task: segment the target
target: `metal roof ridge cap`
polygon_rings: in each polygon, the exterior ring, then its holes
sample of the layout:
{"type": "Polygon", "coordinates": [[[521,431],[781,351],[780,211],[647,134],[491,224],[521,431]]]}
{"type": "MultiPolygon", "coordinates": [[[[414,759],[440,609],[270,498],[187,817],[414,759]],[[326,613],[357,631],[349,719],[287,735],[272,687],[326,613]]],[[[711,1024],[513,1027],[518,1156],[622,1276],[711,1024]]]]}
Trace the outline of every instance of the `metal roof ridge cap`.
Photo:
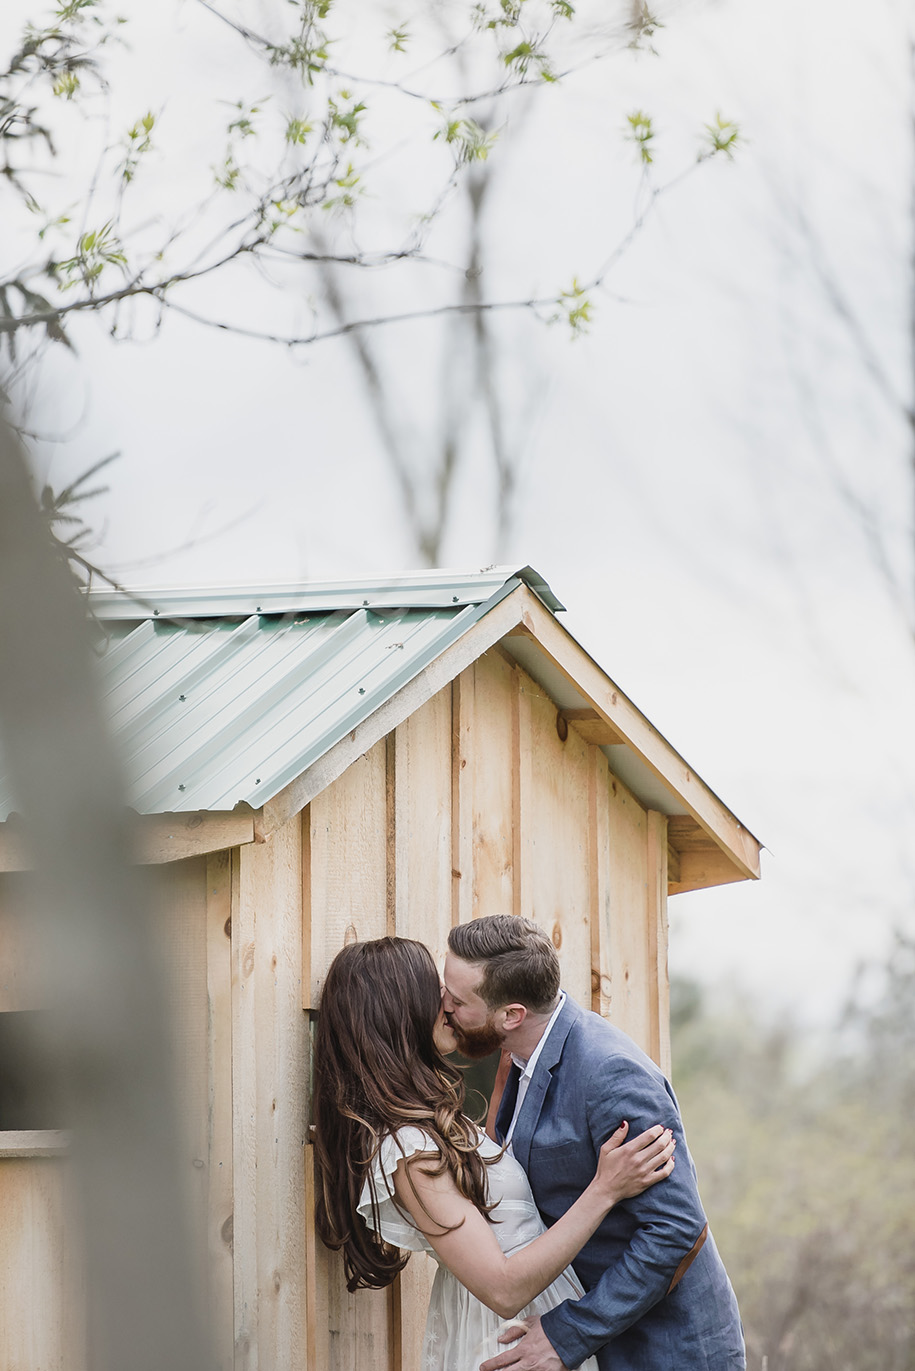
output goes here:
{"type": "Polygon", "coordinates": [[[547,581],[529,564],[515,572],[516,578],[527,586],[553,614],[566,611],[566,607],[558,598],[547,581]]]}
{"type": "Polygon", "coordinates": [[[302,612],[330,612],[341,609],[443,608],[464,604],[482,605],[505,591],[506,585],[524,582],[553,613],[564,608],[547,583],[532,567],[504,564],[471,571],[444,569],[401,573],[384,577],[278,584],[256,587],[247,586],[174,587],[110,590],[92,587],[87,593],[88,602],[100,618],[176,619],[197,617],[248,616],[259,613],[302,612]],[[455,589],[459,594],[445,598],[455,589]]]}

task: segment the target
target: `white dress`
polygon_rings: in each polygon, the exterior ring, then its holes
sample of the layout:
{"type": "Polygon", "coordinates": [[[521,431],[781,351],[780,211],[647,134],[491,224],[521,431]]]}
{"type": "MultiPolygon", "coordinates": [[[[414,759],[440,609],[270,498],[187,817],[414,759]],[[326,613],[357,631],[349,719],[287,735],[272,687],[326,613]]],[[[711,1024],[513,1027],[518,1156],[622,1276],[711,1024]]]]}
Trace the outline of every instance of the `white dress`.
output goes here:
{"type": "MultiPolygon", "coordinates": [[[[432,1288],[423,1345],[422,1371],[478,1371],[481,1362],[508,1349],[497,1341],[502,1330],[511,1326],[472,1295],[440,1261],[432,1288]]],[[[421,1152],[438,1152],[434,1139],[419,1127],[405,1127],[383,1141],[370,1178],[364,1185],[357,1211],[373,1229],[371,1186],[374,1182],[381,1236],[388,1242],[405,1250],[425,1251],[438,1261],[428,1241],[393,1200],[393,1175],[400,1159],[421,1152]]],[[[508,1153],[486,1168],[489,1201],[498,1200],[492,1229],[506,1255],[529,1244],[545,1230],[523,1169],[508,1153]]],[[[519,1313],[518,1318],[538,1316],[565,1300],[579,1298],[584,1292],[571,1267],[519,1313]]],[[[501,1148],[481,1133],[480,1151],[483,1156],[496,1156],[501,1148]]],[[[582,1362],[582,1371],[598,1371],[595,1358],[582,1362]]]]}

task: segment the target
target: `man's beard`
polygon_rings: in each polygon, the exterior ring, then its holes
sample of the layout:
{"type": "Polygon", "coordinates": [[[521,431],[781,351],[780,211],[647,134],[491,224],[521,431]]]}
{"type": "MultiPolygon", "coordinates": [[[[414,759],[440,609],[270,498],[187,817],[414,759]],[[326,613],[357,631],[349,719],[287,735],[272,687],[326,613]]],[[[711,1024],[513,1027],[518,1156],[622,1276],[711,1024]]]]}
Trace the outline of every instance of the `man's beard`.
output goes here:
{"type": "Polygon", "coordinates": [[[503,1038],[489,1021],[481,1027],[465,1029],[452,1020],[450,1025],[456,1037],[458,1051],[464,1056],[472,1060],[479,1060],[492,1054],[503,1046],[503,1038]]]}

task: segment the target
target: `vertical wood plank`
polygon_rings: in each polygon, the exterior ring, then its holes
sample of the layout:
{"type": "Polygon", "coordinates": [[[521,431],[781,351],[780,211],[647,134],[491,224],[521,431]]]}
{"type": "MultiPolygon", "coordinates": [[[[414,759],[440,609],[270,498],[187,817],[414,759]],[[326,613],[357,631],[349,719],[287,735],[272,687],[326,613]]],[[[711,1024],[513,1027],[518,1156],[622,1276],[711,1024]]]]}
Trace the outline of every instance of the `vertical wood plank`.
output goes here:
{"type": "MultiPolygon", "coordinates": [[[[396,933],[425,942],[439,966],[443,962],[451,919],[452,871],[452,688],[437,694],[396,730],[396,816],[393,851],[396,868],[396,933]]],[[[414,1254],[392,1288],[392,1349],[396,1371],[420,1371],[422,1342],[435,1262],[423,1253],[414,1254]]]]}
{"type": "Polygon", "coordinates": [[[473,916],[473,886],[474,876],[473,843],[474,670],[471,666],[452,682],[452,906],[451,915],[453,926],[467,921],[473,916]]]}
{"type": "Polygon", "coordinates": [[[651,993],[655,970],[650,964],[647,923],[648,881],[647,815],[645,810],[616,776],[609,774],[610,863],[609,867],[611,994],[613,1020],[647,1052],[652,1052],[652,1016],[651,993]]]}
{"type": "Polygon", "coordinates": [[[301,1004],[302,848],[300,815],[262,842],[240,849],[239,920],[242,928],[239,951],[237,1075],[234,1164],[237,1196],[235,1231],[236,1309],[236,1364],[247,1369],[261,1365],[267,1370],[304,1364],[305,1348],[305,1183],[303,1162],[306,1066],[306,1029],[301,1004]]]}
{"type": "Polygon", "coordinates": [[[234,1202],[233,1198],[232,1047],[232,850],[209,855],[206,861],[206,904],[208,1032],[208,1081],[209,1127],[207,1168],[208,1186],[207,1221],[209,1263],[209,1300],[211,1339],[219,1371],[233,1371],[234,1353],[233,1241],[234,1202]]]}
{"type": "Polygon", "coordinates": [[[452,842],[452,705],[450,688],[433,697],[396,730],[396,818],[393,854],[396,867],[396,933],[425,942],[439,966],[446,951],[447,936],[451,926],[452,842]]]}
{"type": "Polygon", "coordinates": [[[393,936],[397,931],[397,902],[398,868],[397,832],[398,826],[397,781],[398,750],[403,751],[403,745],[398,749],[398,730],[392,731],[385,739],[385,794],[386,820],[385,825],[386,871],[385,927],[387,936],[393,936]]]}
{"type": "Polygon", "coordinates": [[[387,744],[381,740],[310,804],[311,928],[311,984],[308,1007],[317,1006],[325,970],[344,942],[382,937],[387,932],[387,744]]]}
{"type": "Polygon", "coordinates": [[[656,811],[647,811],[647,922],[650,984],[652,989],[651,1018],[652,1043],[650,1055],[669,1079],[671,1072],[670,1025],[670,989],[668,960],[667,873],[667,816],[656,811]]]}
{"type": "MultiPolygon", "coordinates": [[[[305,1195],[305,1245],[306,1371],[318,1371],[329,1366],[327,1290],[326,1268],[322,1264],[324,1250],[317,1236],[315,1225],[315,1179],[314,1152],[307,1138],[303,1156],[305,1195]]],[[[311,1035],[312,989],[318,978],[318,973],[313,968],[314,957],[313,940],[319,949],[323,946],[323,911],[318,911],[322,923],[316,928],[312,899],[311,812],[307,807],[302,814],[302,975],[303,1001],[309,1019],[308,1028],[311,1035]]],[[[306,1113],[306,1122],[310,1122],[310,1107],[306,1113]]],[[[310,1084],[311,1063],[309,1054],[309,1090],[310,1084]]]]}
{"type": "Polygon", "coordinates": [[[322,1261],[323,1247],[316,1235],[314,1219],[316,1190],[315,1183],[314,1149],[306,1144],[304,1155],[306,1223],[305,1230],[305,1256],[306,1350],[305,1365],[306,1371],[320,1371],[330,1365],[328,1342],[329,1324],[327,1303],[328,1289],[326,1266],[322,1261]]]}
{"type": "Polygon", "coordinates": [[[75,1253],[73,1216],[68,1213],[67,1163],[64,1159],[0,1159],[0,1366],[11,1371],[78,1371],[86,1365],[86,1344],[84,1288],[75,1253]]]}
{"type": "Polygon", "coordinates": [[[210,1131],[210,1047],[208,990],[207,857],[200,856],[145,870],[157,927],[157,950],[165,972],[166,1009],[179,1114],[182,1175],[199,1292],[204,1300],[209,1282],[209,1244],[208,1219],[210,1131]]]}
{"type": "Polygon", "coordinates": [[[539,690],[528,676],[517,665],[512,672],[512,824],[513,912],[524,917],[533,918],[532,864],[530,860],[531,839],[529,805],[532,785],[531,778],[531,696],[539,690]]]}
{"type": "Polygon", "coordinates": [[[312,969],[316,953],[312,942],[317,938],[317,953],[319,957],[323,941],[323,911],[319,911],[322,921],[319,927],[315,928],[315,912],[312,905],[312,868],[311,845],[312,819],[310,806],[304,809],[301,814],[302,868],[302,891],[301,898],[302,920],[302,1006],[306,1011],[316,1008],[312,993],[316,978],[312,969]]]}
{"type": "Polygon", "coordinates": [[[530,792],[521,802],[528,815],[530,838],[526,854],[534,920],[550,933],[560,956],[563,986],[584,1008],[591,1008],[591,878],[589,869],[591,748],[574,729],[568,729],[563,741],[557,730],[557,708],[532,682],[526,691],[530,710],[530,792]]]}
{"type": "Polygon", "coordinates": [[[474,665],[473,748],[472,773],[473,917],[511,912],[513,908],[512,767],[512,714],[513,670],[501,652],[491,651],[480,658],[474,665]]]}
{"type": "MultiPolygon", "coordinates": [[[[309,1006],[318,1006],[325,971],[336,952],[347,942],[385,936],[388,922],[388,743],[383,739],[311,803],[309,819],[309,896],[311,933],[309,1006]]],[[[316,1371],[350,1371],[363,1366],[383,1371],[391,1367],[391,1295],[386,1291],[346,1292],[341,1254],[329,1252],[319,1241],[313,1242],[314,1300],[318,1323],[315,1349],[316,1371]]]]}
{"type": "Polygon", "coordinates": [[[592,835],[591,844],[592,940],[592,1008],[606,1018],[614,1017],[613,988],[615,945],[615,920],[618,913],[613,904],[610,875],[611,866],[610,779],[608,762],[596,746],[592,751],[592,763],[590,783],[589,814],[592,835]]]}
{"type": "Polygon", "coordinates": [[[256,1371],[258,1360],[257,1179],[257,1042],[255,1012],[257,925],[257,882],[252,856],[239,850],[238,877],[232,888],[232,1030],[233,1052],[233,1166],[234,1198],[233,1231],[234,1356],[235,1371],[256,1371]]]}

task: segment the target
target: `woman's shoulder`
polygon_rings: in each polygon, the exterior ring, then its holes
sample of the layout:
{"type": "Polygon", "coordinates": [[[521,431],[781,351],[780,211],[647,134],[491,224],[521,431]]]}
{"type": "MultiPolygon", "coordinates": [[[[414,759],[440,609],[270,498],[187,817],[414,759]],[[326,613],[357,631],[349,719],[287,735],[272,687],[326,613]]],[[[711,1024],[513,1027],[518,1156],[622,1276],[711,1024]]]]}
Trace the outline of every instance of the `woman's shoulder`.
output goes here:
{"type": "Polygon", "coordinates": [[[432,1130],[418,1125],[404,1125],[382,1137],[377,1158],[388,1175],[402,1158],[407,1159],[419,1154],[441,1155],[440,1141],[432,1130]]]}
{"type": "MultiPolygon", "coordinates": [[[[442,1155],[441,1140],[433,1129],[419,1125],[405,1125],[385,1135],[381,1142],[379,1155],[386,1167],[392,1161],[395,1166],[400,1159],[420,1154],[442,1155]]],[[[499,1145],[494,1142],[470,1119],[465,1119],[469,1135],[484,1156],[493,1156],[502,1151],[499,1145]]]]}

